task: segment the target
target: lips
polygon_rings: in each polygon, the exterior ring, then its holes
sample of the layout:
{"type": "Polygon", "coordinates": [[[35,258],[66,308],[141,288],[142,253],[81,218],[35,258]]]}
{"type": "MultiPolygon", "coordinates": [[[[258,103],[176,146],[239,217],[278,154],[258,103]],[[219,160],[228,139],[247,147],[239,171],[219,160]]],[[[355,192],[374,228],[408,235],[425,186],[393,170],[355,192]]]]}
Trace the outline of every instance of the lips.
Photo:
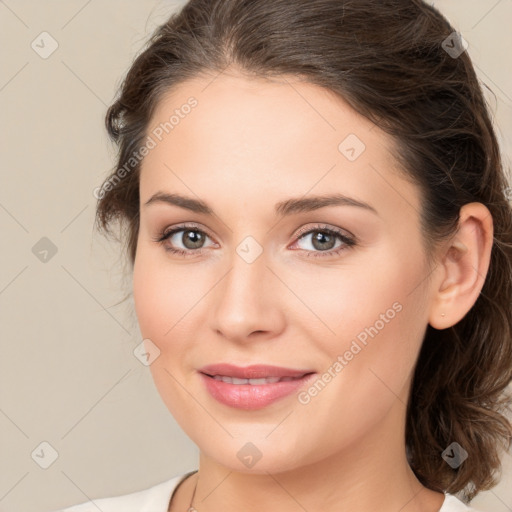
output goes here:
{"type": "Polygon", "coordinates": [[[199,371],[202,373],[211,377],[225,377],[236,381],[232,382],[242,384],[242,382],[236,382],[241,379],[250,380],[269,379],[269,382],[277,382],[283,380],[287,380],[298,379],[310,373],[313,373],[313,370],[305,370],[288,368],[269,365],[253,365],[245,367],[240,367],[226,363],[203,366],[199,371]]]}
{"type": "Polygon", "coordinates": [[[208,365],[199,370],[199,374],[206,389],[214,399],[223,404],[234,408],[246,410],[254,410],[261,409],[296,392],[314,377],[315,371],[280,367],[271,365],[253,365],[245,367],[240,367],[225,363],[220,364],[208,365]]]}

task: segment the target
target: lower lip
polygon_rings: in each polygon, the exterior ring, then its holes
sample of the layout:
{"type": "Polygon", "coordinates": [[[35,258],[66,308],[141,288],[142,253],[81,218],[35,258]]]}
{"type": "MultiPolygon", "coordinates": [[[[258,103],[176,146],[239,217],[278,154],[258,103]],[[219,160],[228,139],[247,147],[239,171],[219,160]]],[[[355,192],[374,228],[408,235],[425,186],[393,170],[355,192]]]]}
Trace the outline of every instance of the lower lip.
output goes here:
{"type": "Polygon", "coordinates": [[[247,410],[254,410],[263,408],[282,398],[287,396],[296,391],[315,375],[311,374],[306,375],[301,378],[287,381],[259,385],[243,384],[239,385],[227,383],[213,378],[202,373],[199,373],[212,397],[221,403],[231,407],[247,410]]]}

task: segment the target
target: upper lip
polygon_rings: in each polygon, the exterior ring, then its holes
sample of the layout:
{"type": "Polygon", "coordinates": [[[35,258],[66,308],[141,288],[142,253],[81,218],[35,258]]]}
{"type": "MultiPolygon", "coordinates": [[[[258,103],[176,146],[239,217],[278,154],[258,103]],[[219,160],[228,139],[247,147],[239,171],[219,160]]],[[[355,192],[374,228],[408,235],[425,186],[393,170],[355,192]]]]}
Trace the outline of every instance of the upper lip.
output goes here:
{"type": "Polygon", "coordinates": [[[268,365],[259,364],[241,367],[226,363],[215,364],[207,365],[199,369],[199,372],[211,376],[217,375],[231,377],[246,379],[250,379],[274,377],[301,377],[314,371],[310,370],[295,369],[268,365]]]}

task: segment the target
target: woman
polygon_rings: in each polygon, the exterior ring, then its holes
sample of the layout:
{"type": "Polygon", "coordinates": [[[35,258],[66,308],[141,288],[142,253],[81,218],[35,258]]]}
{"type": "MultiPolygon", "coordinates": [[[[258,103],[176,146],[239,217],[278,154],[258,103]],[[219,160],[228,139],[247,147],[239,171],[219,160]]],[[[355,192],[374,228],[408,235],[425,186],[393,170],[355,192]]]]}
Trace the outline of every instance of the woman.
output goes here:
{"type": "Polygon", "coordinates": [[[202,511],[262,510],[448,512],[472,510],[466,504],[480,491],[495,486],[502,451],[510,448],[512,429],[506,415],[511,401],[504,391],[512,377],[511,296],[512,274],[512,214],[505,192],[507,187],[493,126],[463,40],[435,8],[419,0],[249,0],[192,0],[155,32],[147,48],[134,62],[106,119],[109,133],[120,149],[116,168],[98,190],[98,225],[107,232],[117,219],[125,225],[127,251],[133,267],[133,293],[147,358],[159,394],[179,424],[200,449],[199,471],[180,475],[143,491],[70,507],[67,511],[202,511]]]}

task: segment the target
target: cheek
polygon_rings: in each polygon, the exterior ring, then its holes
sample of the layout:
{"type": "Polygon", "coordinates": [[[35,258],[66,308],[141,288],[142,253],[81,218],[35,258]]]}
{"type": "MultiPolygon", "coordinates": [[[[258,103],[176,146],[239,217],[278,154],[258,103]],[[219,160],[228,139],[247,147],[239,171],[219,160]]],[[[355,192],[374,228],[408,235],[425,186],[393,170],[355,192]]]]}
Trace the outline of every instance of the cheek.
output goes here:
{"type": "Polygon", "coordinates": [[[293,291],[301,304],[297,306],[295,319],[306,329],[306,319],[314,336],[314,341],[324,347],[326,352],[343,348],[346,342],[358,336],[361,342],[375,333],[375,329],[380,333],[398,330],[406,317],[414,316],[408,320],[423,321],[415,315],[421,308],[418,302],[419,298],[417,294],[411,292],[421,276],[416,263],[404,261],[403,258],[382,252],[370,261],[359,261],[355,264],[334,269],[294,272],[286,270],[283,281],[293,283],[293,291]]]}
{"type": "Polygon", "coordinates": [[[141,333],[144,338],[151,338],[154,342],[164,333],[164,328],[167,318],[166,311],[172,311],[172,293],[165,297],[162,293],[162,286],[158,285],[162,278],[159,274],[158,269],[146,259],[142,250],[137,255],[134,266],[133,277],[133,292],[135,309],[141,333]]]}
{"type": "Polygon", "coordinates": [[[422,281],[424,274],[417,262],[422,260],[413,258],[408,261],[390,253],[382,255],[371,264],[344,268],[335,276],[316,273],[315,277],[302,274],[296,294],[307,299],[307,304],[316,315],[311,324],[319,327],[309,327],[310,337],[315,340],[316,349],[327,355],[323,370],[340,377],[331,379],[326,375],[325,380],[336,381],[332,389],[341,386],[345,392],[350,388],[350,394],[356,401],[363,397],[381,399],[391,389],[398,394],[412,371],[423,337],[427,322],[424,288],[416,285],[422,281]]]}
{"type": "MultiPolygon", "coordinates": [[[[423,337],[426,319],[422,317],[424,298],[419,286],[413,293],[411,283],[419,283],[420,273],[417,266],[403,261],[400,265],[391,258],[386,265],[381,261],[378,272],[359,272],[355,268],[344,276],[343,285],[325,281],[324,296],[316,290],[310,298],[315,304],[322,319],[336,334],[331,333],[321,324],[322,330],[314,333],[315,347],[313,353],[323,353],[323,364],[318,377],[299,397],[300,411],[306,417],[315,417],[314,433],[322,438],[327,430],[334,442],[342,444],[355,439],[384,418],[392,407],[407,404],[408,383],[423,337]]],[[[311,450],[316,441],[311,437],[311,450]]],[[[325,445],[326,453],[333,445],[325,445]]]]}
{"type": "Polygon", "coordinates": [[[136,313],[141,332],[144,338],[149,338],[163,350],[162,342],[172,337],[176,328],[179,329],[180,321],[195,302],[200,291],[196,283],[190,279],[189,273],[183,271],[183,266],[166,264],[165,259],[142,248],[136,257],[133,274],[133,293],[136,313]]]}
{"type": "Polygon", "coordinates": [[[184,273],[178,265],[174,267],[161,262],[161,258],[144,247],[140,247],[137,253],[133,271],[133,293],[135,309],[140,330],[143,339],[149,339],[160,350],[159,354],[149,367],[156,387],[163,401],[171,413],[176,417],[180,417],[180,412],[184,402],[184,397],[180,395],[180,386],[176,385],[174,378],[185,354],[185,348],[187,344],[187,331],[191,329],[186,324],[186,313],[192,307],[188,304],[192,299],[187,299],[187,291],[190,287],[190,278],[185,277],[184,273]]]}

